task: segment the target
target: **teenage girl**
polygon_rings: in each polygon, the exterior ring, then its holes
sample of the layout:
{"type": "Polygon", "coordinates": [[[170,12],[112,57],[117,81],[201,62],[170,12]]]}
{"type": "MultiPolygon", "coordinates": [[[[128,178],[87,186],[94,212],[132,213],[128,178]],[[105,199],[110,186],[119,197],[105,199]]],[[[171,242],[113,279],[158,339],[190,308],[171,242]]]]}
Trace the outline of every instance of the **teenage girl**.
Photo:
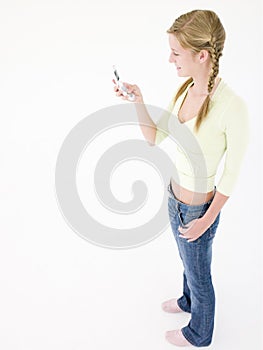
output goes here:
{"type": "MultiPolygon", "coordinates": [[[[150,145],[158,145],[168,136],[170,124],[174,122],[184,124],[198,143],[205,163],[204,177],[198,178],[199,183],[204,190],[196,191],[196,179],[189,166],[187,157],[179,148],[175,147],[176,170],[180,181],[171,178],[168,188],[168,207],[171,226],[184,267],[183,282],[183,295],[179,298],[174,298],[163,302],[162,307],[165,312],[186,312],[191,313],[191,321],[183,328],[166,332],[166,339],[171,343],[178,346],[207,346],[211,344],[214,326],[215,298],[211,275],[212,243],[218,226],[221,210],[231,194],[236,182],[248,141],[248,116],[245,102],[218,76],[219,70],[219,60],[222,55],[225,38],[225,31],[218,17],[213,11],[203,10],[195,10],[178,17],[167,31],[169,37],[170,53],[169,62],[174,64],[179,77],[189,77],[172,97],[167,112],[162,115],[156,125],[152,120],[144,104],[142,93],[138,86],[125,83],[127,90],[135,95],[135,106],[143,135],[150,145]],[[224,171],[218,183],[215,187],[215,177],[219,163],[225,153],[224,171]]],[[[113,91],[124,100],[128,99],[116,85],[113,91]]]]}

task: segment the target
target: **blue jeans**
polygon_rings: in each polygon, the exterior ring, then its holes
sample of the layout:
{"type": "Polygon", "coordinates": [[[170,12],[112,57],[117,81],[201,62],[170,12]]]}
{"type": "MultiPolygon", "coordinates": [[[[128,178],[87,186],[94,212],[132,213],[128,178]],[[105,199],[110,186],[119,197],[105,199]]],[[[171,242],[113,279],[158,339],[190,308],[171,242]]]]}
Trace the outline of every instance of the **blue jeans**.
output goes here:
{"type": "Polygon", "coordinates": [[[183,296],[178,299],[178,305],[183,311],[191,313],[191,319],[189,323],[186,327],[182,328],[182,332],[185,338],[193,345],[198,347],[211,345],[214,326],[215,304],[215,295],[211,275],[212,244],[220,218],[220,212],[212,224],[203,235],[193,242],[189,242],[184,238],[179,237],[180,234],[178,230],[179,226],[185,227],[191,220],[199,218],[205,214],[213,199],[201,205],[188,205],[183,203],[176,198],[172,190],[171,183],[168,186],[168,205],[170,222],[173,233],[176,240],[180,256],[182,260],[184,268],[183,281],[183,296]]]}

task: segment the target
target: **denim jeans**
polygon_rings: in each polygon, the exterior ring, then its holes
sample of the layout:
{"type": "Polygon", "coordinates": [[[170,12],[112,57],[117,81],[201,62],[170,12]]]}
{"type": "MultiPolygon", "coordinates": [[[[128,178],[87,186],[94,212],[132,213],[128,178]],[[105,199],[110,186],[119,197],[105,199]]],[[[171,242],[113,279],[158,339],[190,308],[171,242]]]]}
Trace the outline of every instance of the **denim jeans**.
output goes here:
{"type": "Polygon", "coordinates": [[[180,256],[183,263],[184,270],[183,277],[183,293],[182,297],[178,299],[178,305],[183,311],[191,313],[191,319],[189,323],[186,327],[182,328],[182,332],[185,338],[193,345],[198,347],[211,345],[214,326],[215,304],[215,295],[211,275],[212,244],[220,218],[220,212],[210,227],[205,231],[203,235],[193,242],[188,242],[185,238],[179,237],[180,233],[178,230],[179,226],[183,227],[193,220],[201,217],[205,214],[213,199],[201,205],[188,205],[183,203],[176,198],[174,194],[170,183],[168,186],[168,205],[170,222],[173,233],[176,240],[180,256]]]}

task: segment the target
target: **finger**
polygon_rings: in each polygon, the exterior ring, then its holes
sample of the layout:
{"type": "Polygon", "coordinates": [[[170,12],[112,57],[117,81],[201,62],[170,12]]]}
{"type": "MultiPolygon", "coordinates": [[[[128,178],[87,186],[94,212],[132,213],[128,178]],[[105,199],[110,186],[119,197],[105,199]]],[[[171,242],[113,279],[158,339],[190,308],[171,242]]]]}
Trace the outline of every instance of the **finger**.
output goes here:
{"type": "Polygon", "coordinates": [[[190,243],[196,241],[198,239],[196,238],[191,238],[193,239],[189,239],[186,241],[190,243]]]}
{"type": "Polygon", "coordinates": [[[117,97],[122,98],[125,96],[120,93],[118,91],[116,94],[117,97]]]}
{"type": "Polygon", "coordinates": [[[114,89],[117,89],[118,91],[119,87],[119,86],[117,82],[113,79],[112,78],[112,82],[114,83],[114,89]]]}
{"type": "Polygon", "coordinates": [[[193,233],[189,232],[186,230],[182,232],[181,231],[181,235],[187,238],[191,238],[193,235],[193,233]]]}
{"type": "Polygon", "coordinates": [[[196,233],[194,232],[188,231],[186,232],[187,231],[181,233],[181,235],[182,237],[187,239],[191,239],[195,237],[196,237],[196,233]]]}
{"type": "Polygon", "coordinates": [[[128,92],[133,92],[133,85],[129,84],[125,82],[123,82],[123,84],[127,89],[128,92]]]}
{"type": "Polygon", "coordinates": [[[117,88],[116,94],[120,95],[119,96],[123,95],[123,91],[121,89],[117,88]]]}
{"type": "Polygon", "coordinates": [[[180,233],[184,233],[188,231],[189,230],[189,226],[183,226],[185,227],[179,226],[178,230],[180,233]]]}

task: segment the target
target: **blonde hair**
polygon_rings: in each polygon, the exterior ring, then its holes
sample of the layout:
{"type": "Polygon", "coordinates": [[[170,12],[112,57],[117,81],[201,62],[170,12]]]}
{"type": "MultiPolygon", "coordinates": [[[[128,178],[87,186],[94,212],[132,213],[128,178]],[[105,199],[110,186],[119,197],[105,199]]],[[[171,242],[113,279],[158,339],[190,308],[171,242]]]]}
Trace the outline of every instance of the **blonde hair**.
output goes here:
{"type": "MultiPolygon", "coordinates": [[[[225,39],[225,31],[223,26],[215,12],[208,10],[195,10],[179,16],[167,31],[167,32],[175,35],[181,46],[185,49],[190,49],[195,54],[199,53],[202,50],[207,50],[210,56],[212,65],[208,83],[208,94],[199,111],[198,114],[195,126],[196,132],[207,115],[210,105],[210,94],[214,86],[216,77],[217,77],[219,70],[219,59],[222,55],[225,39]]],[[[174,103],[194,79],[189,78],[179,89],[175,97],[174,103]]]]}

